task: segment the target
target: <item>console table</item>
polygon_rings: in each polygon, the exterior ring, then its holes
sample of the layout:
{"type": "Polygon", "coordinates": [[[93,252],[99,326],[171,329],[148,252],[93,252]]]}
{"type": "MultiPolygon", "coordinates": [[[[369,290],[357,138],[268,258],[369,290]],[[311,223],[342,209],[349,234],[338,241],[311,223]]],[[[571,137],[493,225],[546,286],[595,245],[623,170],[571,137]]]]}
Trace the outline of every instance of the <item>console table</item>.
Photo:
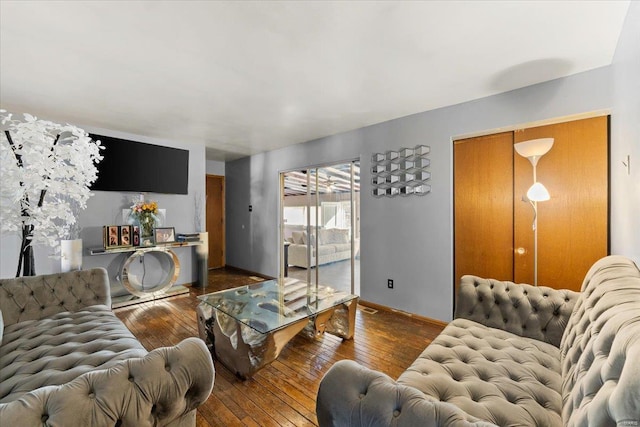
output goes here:
{"type": "MultiPolygon", "coordinates": [[[[151,246],[108,248],[89,248],[89,254],[93,256],[98,255],[125,253],[131,254],[124,261],[116,278],[131,295],[122,297],[114,297],[111,305],[115,308],[170,296],[188,293],[189,289],[183,286],[173,286],[177,280],[180,272],[180,260],[172,249],[180,247],[194,247],[201,258],[203,251],[199,250],[205,243],[201,241],[194,242],[175,242],[151,246]],[[131,270],[133,262],[138,260],[142,261],[145,255],[152,253],[165,257],[169,264],[169,272],[162,280],[152,286],[146,286],[131,270]]],[[[206,284],[207,277],[201,277],[203,273],[198,268],[198,282],[206,284]]],[[[206,266],[206,252],[204,252],[205,264],[206,266]]]]}

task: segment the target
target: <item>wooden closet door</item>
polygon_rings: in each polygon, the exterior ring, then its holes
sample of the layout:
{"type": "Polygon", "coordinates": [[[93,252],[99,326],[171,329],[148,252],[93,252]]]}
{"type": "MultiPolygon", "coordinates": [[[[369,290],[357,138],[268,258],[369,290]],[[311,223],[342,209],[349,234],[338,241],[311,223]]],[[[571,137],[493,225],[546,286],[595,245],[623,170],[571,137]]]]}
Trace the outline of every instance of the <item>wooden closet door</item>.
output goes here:
{"type": "MultiPolygon", "coordinates": [[[[538,285],[570,289],[579,291],[585,275],[593,263],[608,253],[608,117],[593,118],[538,127],[515,132],[514,137],[516,143],[532,139],[552,137],[556,140],[550,151],[540,158],[537,168],[537,180],[547,188],[552,200],[538,203],[538,285]]],[[[533,283],[533,210],[530,204],[521,200],[533,182],[532,165],[528,160],[514,153],[514,245],[516,249],[514,264],[515,282],[533,283]],[[518,254],[517,248],[524,248],[524,254],[518,254]]]]}
{"type": "Polygon", "coordinates": [[[224,176],[210,175],[206,175],[206,228],[209,240],[208,245],[208,269],[225,267],[225,215],[224,176]]]}
{"type": "Polygon", "coordinates": [[[469,274],[502,280],[513,280],[513,132],[496,134],[454,141],[454,245],[455,285],[456,291],[462,275],[469,274]]]}

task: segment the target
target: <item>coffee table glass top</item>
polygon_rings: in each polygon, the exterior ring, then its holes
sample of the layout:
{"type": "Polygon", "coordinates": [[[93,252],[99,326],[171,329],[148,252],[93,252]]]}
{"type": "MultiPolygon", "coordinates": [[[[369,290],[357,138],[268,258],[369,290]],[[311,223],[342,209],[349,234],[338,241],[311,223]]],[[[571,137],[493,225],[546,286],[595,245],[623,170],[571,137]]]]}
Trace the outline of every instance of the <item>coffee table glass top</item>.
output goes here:
{"type": "Polygon", "coordinates": [[[217,310],[252,328],[261,333],[268,333],[284,327],[292,323],[311,317],[316,314],[352,300],[359,297],[325,286],[308,286],[306,282],[291,278],[285,278],[281,281],[271,280],[204,295],[198,297],[202,302],[210,305],[217,310]]]}

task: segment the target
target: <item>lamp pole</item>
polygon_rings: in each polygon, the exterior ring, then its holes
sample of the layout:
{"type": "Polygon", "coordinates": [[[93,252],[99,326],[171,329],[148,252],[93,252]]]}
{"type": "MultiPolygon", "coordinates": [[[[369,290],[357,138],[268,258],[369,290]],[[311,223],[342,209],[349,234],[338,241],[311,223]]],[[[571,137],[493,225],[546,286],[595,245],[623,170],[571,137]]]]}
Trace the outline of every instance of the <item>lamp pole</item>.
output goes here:
{"type": "Polygon", "coordinates": [[[515,151],[520,155],[528,159],[532,165],[533,173],[533,184],[527,192],[527,199],[522,199],[530,202],[534,211],[534,216],[532,225],[534,234],[534,285],[538,287],[538,236],[537,223],[538,209],[537,202],[549,200],[550,196],[548,191],[542,184],[537,182],[537,166],[538,160],[550,150],[554,142],[554,138],[542,138],[516,143],[514,146],[515,151]]]}

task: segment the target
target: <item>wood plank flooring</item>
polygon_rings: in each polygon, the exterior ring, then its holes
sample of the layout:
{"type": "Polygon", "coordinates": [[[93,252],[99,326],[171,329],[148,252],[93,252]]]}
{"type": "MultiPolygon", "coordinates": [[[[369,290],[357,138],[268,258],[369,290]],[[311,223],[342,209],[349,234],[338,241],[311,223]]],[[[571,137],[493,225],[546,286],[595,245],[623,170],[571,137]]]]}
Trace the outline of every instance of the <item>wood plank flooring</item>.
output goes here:
{"type": "MultiPolygon", "coordinates": [[[[356,319],[356,331],[354,340],[346,340],[327,334],[314,341],[299,335],[292,340],[282,352],[278,359],[246,381],[239,380],[221,364],[214,362],[216,371],[214,389],[207,402],[198,409],[197,425],[202,427],[223,426],[316,426],[315,399],[321,378],[334,363],[342,359],[352,359],[366,366],[383,372],[395,379],[409,366],[422,351],[440,332],[442,328],[399,313],[384,311],[371,314],[358,309],[356,319]]],[[[198,303],[197,295],[256,282],[261,279],[238,270],[225,268],[211,271],[207,288],[190,288],[190,294],[178,296],[114,310],[117,315],[148,350],[159,347],[175,345],[185,338],[198,335],[195,310],[198,303]]]]}

